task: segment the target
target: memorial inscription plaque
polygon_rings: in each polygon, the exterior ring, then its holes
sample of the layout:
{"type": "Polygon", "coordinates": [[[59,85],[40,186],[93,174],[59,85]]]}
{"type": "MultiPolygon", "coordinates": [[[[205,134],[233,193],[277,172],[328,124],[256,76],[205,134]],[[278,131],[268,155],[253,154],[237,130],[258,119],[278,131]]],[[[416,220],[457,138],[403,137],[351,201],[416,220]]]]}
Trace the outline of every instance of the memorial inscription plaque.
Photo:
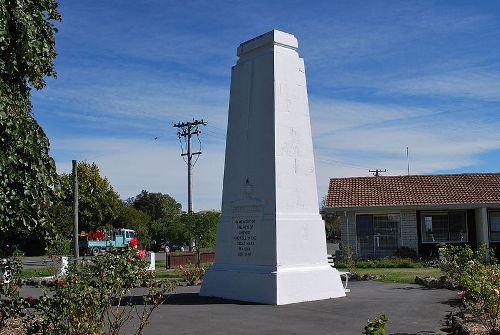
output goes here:
{"type": "Polygon", "coordinates": [[[247,263],[255,258],[258,251],[259,231],[259,227],[262,222],[262,216],[263,208],[259,201],[251,198],[251,186],[247,183],[244,188],[243,192],[247,198],[236,202],[240,205],[233,205],[232,209],[233,215],[232,217],[233,233],[232,237],[233,241],[233,254],[241,263],[247,263]]]}
{"type": "Polygon", "coordinates": [[[233,217],[234,231],[233,238],[237,257],[250,257],[254,255],[257,236],[254,229],[257,221],[256,217],[250,216],[241,216],[237,217],[233,217]]]}

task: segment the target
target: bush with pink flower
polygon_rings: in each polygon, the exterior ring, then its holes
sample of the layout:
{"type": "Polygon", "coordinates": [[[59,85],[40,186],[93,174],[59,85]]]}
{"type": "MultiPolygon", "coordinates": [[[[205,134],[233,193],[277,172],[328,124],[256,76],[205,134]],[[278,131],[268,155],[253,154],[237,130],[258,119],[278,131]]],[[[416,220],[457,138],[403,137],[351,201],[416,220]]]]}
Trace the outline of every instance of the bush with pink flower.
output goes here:
{"type": "Polygon", "coordinates": [[[445,245],[445,257],[441,264],[441,269],[446,273],[448,277],[457,282],[463,290],[458,292],[458,296],[462,299],[463,307],[475,317],[488,330],[489,334],[500,334],[500,266],[496,261],[493,250],[488,248],[484,244],[476,250],[472,250],[469,246],[459,246],[445,245]]]}
{"type": "Polygon", "coordinates": [[[205,272],[205,268],[201,266],[197,267],[190,265],[189,265],[185,267],[181,265],[179,268],[181,271],[183,281],[185,281],[188,286],[199,285],[201,282],[204,276],[205,272]]]}
{"type": "MultiPolygon", "coordinates": [[[[145,260],[146,250],[130,247],[112,249],[108,252],[89,261],[76,265],[70,265],[66,275],[56,280],[55,284],[45,289],[44,293],[35,301],[34,297],[20,298],[19,288],[22,284],[20,277],[20,271],[12,271],[13,278],[8,285],[0,282],[0,329],[6,320],[19,319],[26,315],[30,321],[26,325],[30,333],[37,334],[66,335],[93,334],[121,334],[122,327],[135,318],[135,335],[142,334],[145,327],[148,323],[152,312],[162,303],[174,289],[175,285],[170,280],[158,280],[154,278],[154,273],[146,270],[148,264],[145,260]],[[130,302],[127,296],[131,290],[141,286],[145,287],[140,308],[130,302]]],[[[13,263],[9,263],[10,268],[21,269],[13,263]]]]}

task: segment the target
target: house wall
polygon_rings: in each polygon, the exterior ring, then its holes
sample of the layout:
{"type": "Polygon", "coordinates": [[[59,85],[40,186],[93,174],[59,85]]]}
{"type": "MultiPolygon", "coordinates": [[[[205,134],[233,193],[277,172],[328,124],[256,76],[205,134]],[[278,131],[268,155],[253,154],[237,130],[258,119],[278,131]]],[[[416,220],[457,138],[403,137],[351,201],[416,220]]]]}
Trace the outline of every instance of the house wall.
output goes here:
{"type": "Polygon", "coordinates": [[[410,248],[418,252],[418,242],[417,225],[416,210],[391,210],[387,211],[368,212],[366,211],[361,212],[349,211],[345,213],[338,213],[341,217],[341,241],[350,244],[355,255],[359,253],[357,242],[356,221],[356,214],[374,213],[383,214],[387,214],[400,213],[399,240],[399,246],[410,248]]]}
{"type": "Polygon", "coordinates": [[[400,236],[400,247],[407,247],[412,249],[418,252],[418,242],[417,223],[416,210],[401,210],[400,236]]]}
{"type": "Polygon", "coordinates": [[[357,242],[356,231],[355,216],[355,212],[350,211],[345,213],[340,213],[341,217],[341,240],[343,243],[347,243],[351,245],[354,254],[357,254],[357,242]]]}
{"type": "MultiPolygon", "coordinates": [[[[371,210],[367,209],[362,211],[347,211],[345,216],[343,212],[337,212],[341,217],[341,240],[350,244],[353,249],[353,253],[358,254],[358,250],[356,229],[356,214],[396,213],[400,213],[401,222],[400,223],[400,246],[410,248],[416,251],[421,256],[425,258],[436,258],[438,255],[438,243],[422,243],[421,230],[421,210],[410,209],[392,210],[371,210]],[[349,238],[346,237],[349,231],[349,238]]],[[[467,228],[468,236],[468,244],[475,248],[488,237],[488,220],[484,218],[484,213],[493,208],[497,209],[498,207],[473,209],[469,207],[466,211],[467,228]],[[482,220],[477,220],[479,216],[482,220]]],[[[497,256],[500,256],[500,242],[493,242],[489,241],[490,246],[494,248],[497,256]]],[[[439,210],[442,208],[433,208],[427,210],[439,210]]],[[[460,207],[453,207],[454,210],[460,210],[460,207]]],[[[451,243],[458,245],[462,245],[465,243],[451,243]]]]}

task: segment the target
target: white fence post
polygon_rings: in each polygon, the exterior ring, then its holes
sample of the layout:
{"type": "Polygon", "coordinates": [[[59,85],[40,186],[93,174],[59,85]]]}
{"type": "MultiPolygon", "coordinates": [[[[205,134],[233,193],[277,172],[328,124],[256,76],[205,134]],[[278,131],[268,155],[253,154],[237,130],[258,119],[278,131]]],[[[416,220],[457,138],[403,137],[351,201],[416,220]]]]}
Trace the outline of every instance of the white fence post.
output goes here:
{"type": "Polygon", "coordinates": [[[8,263],[7,259],[2,259],[1,261],[2,265],[2,269],[3,269],[0,273],[1,274],[0,277],[2,279],[2,283],[5,284],[9,284],[12,279],[12,272],[8,264],[8,263]]]}
{"type": "Polygon", "coordinates": [[[66,256],[62,256],[61,259],[61,263],[59,268],[57,272],[57,277],[60,277],[66,275],[67,271],[68,263],[68,257],[66,256]]]}
{"type": "Polygon", "coordinates": [[[155,254],[154,252],[150,252],[150,264],[148,270],[151,271],[155,271],[155,254]]]}

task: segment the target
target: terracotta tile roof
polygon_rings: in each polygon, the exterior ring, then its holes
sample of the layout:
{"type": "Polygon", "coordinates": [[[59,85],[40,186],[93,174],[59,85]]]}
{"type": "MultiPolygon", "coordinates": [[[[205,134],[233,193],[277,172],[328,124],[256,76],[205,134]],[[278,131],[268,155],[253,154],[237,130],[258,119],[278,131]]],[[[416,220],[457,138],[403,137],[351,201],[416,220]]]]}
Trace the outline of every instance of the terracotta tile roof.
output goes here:
{"type": "Polygon", "coordinates": [[[429,205],[452,204],[500,203],[500,173],[474,173],[469,174],[421,175],[399,176],[360,177],[346,178],[331,178],[327,198],[327,207],[334,208],[385,206],[429,205]]]}

